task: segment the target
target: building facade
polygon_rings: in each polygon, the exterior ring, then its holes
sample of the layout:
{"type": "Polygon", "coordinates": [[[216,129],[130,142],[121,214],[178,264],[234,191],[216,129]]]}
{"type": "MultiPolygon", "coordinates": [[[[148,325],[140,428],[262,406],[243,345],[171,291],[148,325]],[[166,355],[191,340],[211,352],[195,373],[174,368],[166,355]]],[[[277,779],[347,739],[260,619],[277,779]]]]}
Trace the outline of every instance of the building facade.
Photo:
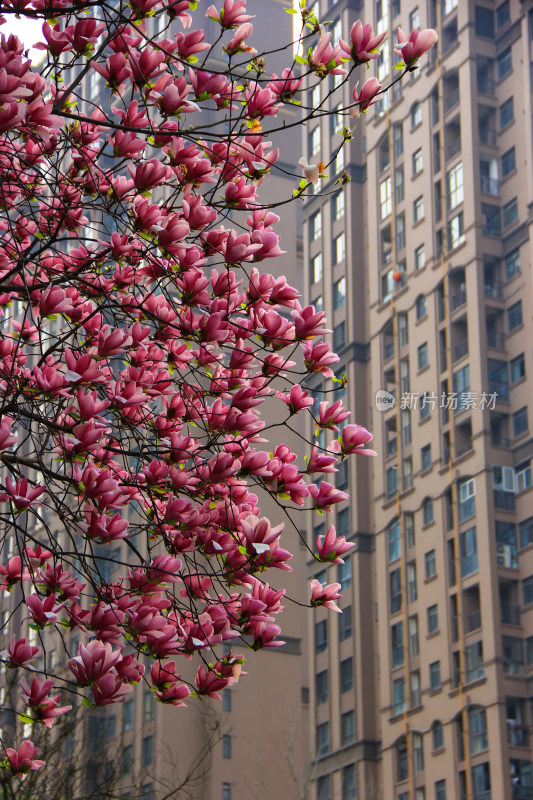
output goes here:
{"type": "MultiPolygon", "coordinates": [[[[422,0],[319,3],[319,18],[331,20],[334,38],[346,38],[357,17],[389,35],[371,70],[385,86],[394,78],[396,29],[436,27],[440,44],[360,119],[354,139],[337,152],[342,139],[334,130],[351,98],[348,85],[339,85],[330,97],[309,91],[308,104],[339,114],[309,129],[305,143],[309,159],[326,161],[330,177],[305,204],[305,261],[309,269],[306,299],[325,308],[348,383],[342,390],[355,421],[371,428],[378,456],[337,475],[337,486],[350,486],[351,502],[336,513],[337,528],[352,538],[357,546],[344,567],[328,567],[327,580],[341,582],[351,622],[329,618],[315,625],[310,675],[312,724],[316,738],[316,800],[453,800],[523,800],[533,797],[531,673],[533,658],[533,514],[531,462],[533,447],[528,421],[532,370],[531,332],[532,70],[533,3],[516,0],[422,0]],[[352,180],[342,187],[336,182],[345,170],[352,180]]],[[[317,392],[334,391],[334,382],[314,386],[317,392]]]]}

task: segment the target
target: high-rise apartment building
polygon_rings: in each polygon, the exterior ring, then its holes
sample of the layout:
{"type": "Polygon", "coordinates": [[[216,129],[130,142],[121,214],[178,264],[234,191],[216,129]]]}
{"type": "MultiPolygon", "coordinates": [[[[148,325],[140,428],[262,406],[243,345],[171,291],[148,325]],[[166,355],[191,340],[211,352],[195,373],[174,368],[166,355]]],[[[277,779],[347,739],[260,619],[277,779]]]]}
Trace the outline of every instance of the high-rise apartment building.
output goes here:
{"type": "MultiPolygon", "coordinates": [[[[357,122],[356,136],[339,151],[343,108],[352,102],[350,88],[331,77],[332,96],[325,100],[324,89],[309,89],[307,105],[316,108],[321,102],[334,115],[309,125],[305,150],[309,160],[331,162],[319,192],[305,201],[304,258],[309,270],[306,300],[325,308],[347,386],[340,390],[356,421],[372,428],[377,459],[360,459],[336,475],[337,487],[349,487],[351,500],[335,512],[337,529],[357,543],[345,566],[330,566],[321,577],[342,583],[344,616],[315,619],[310,662],[311,721],[316,739],[316,800],[528,800],[533,797],[531,736],[533,657],[533,441],[529,433],[533,334],[531,268],[533,3],[516,0],[403,0],[320,2],[316,4],[321,20],[330,20],[334,38],[346,38],[357,17],[389,35],[370,71],[385,85],[394,79],[396,29],[437,27],[440,42],[415,71],[397,84],[357,122]],[[345,170],[352,182],[336,183],[345,170]]],[[[338,384],[327,381],[312,384],[317,393],[333,391],[338,384]]],[[[322,532],[323,518],[316,518],[314,534],[322,532]]]]}

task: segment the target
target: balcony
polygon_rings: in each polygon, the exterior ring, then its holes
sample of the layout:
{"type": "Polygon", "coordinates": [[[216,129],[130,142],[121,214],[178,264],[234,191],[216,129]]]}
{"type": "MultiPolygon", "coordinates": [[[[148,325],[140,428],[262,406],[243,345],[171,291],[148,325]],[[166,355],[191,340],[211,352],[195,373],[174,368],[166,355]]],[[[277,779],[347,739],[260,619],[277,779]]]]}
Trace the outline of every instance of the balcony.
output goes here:
{"type": "Polygon", "coordinates": [[[525,747],[529,747],[529,731],[528,727],[517,723],[515,720],[507,720],[507,733],[508,743],[512,746],[525,747]]]}
{"type": "Polygon", "coordinates": [[[453,363],[457,362],[462,358],[468,355],[468,338],[464,338],[461,342],[454,346],[453,353],[453,363]]]}
{"type": "Polygon", "coordinates": [[[480,184],[481,192],[493,196],[498,196],[498,180],[485,175],[482,175],[480,179],[480,184]]]}
{"type": "Polygon", "coordinates": [[[505,350],[505,337],[503,332],[488,329],[487,332],[487,343],[490,348],[501,350],[505,350]]]}
{"type": "Polygon", "coordinates": [[[458,138],[446,145],[445,153],[447,162],[456,155],[461,152],[461,142],[460,138],[458,138]]]}
{"type": "Polygon", "coordinates": [[[458,448],[456,448],[456,458],[459,458],[471,451],[472,451],[473,447],[473,445],[472,441],[468,441],[467,443],[458,448]]]}
{"type": "Polygon", "coordinates": [[[533,787],[523,786],[512,786],[512,800],[533,800],[533,787]]]}
{"type": "Polygon", "coordinates": [[[494,96],[495,92],[496,84],[494,80],[486,76],[478,74],[477,78],[478,92],[485,95],[490,96],[494,96]]]}
{"type": "Polygon", "coordinates": [[[493,128],[485,127],[480,127],[479,133],[480,143],[486,144],[494,146],[497,144],[497,130],[493,128]]]}
{"type": "Polygon", "coordinates": [[[491,280],[490,282],[486,282],[484,286],[484,293],[486,297],[489,297],[501,299],[503,298],[503,285],[501,281],[497,280],[491,280]]]}
{"type": "Polygon", "coordinates": [[[397,647],[392,649],[392,668],[394,669],[403,666],[404,662],[404,651],[403,647],[397,647]]]}
{"type": "Polygon", "coordinates": [[[466,615],[466,632],[469,633],[481,629],[481,611],[482,610],[478,609],[466,615]]]}
{"type": "Polygon", "coordinates": [[[510,446],[510,439],[509,437],[493,434],[492,433],[491,439],[492,445],[496,447],[509,448],[510,446]]]}
{"type": "Polygon", "coordinates": [[[444,113],[446,114],[454,108],[459,105],[460,96],[459,87],[444,94],[443,102],[444,108],[444,113]]]}
{"type": "Polygon", "coordinates": [[[458,290],[460,291],[452,294],[450,303],[452,312],[457,310],[462,307],[466,305],[466,288],[458,290]]]}
{"type": "Polygon", "coordinates": [[[397,438],[393,438],[387,442],[386,455],[387,459],[390,459],[396,456],[398,451],[397,438]]]}
{"type": "Polygon", "coordinates": [[[489,394],[497,394],[497,400],[502,401],[509,401],[509,385],[506,381],[493,380],[489,380],[489,394]]]}
{"type": "Polygon", "coordinates": [[[514,493],[494,489],[493,492],[494,506],[496,509],[508,511],[515,511],[515,497],[514,493]]]}
{"type": "Polygon", "coordinates": [[[515,604],[505,603],[501,603],[500,607],[501,613],[501,622],[504,624],[518,626],[520,625],[520,606],[515,604]]]}
{"type": "Polygon", "coordinates": [[[394,342],[389,342],[384,345],[384,360],[386,361],[393,357],[394,353],[394,342]]]}

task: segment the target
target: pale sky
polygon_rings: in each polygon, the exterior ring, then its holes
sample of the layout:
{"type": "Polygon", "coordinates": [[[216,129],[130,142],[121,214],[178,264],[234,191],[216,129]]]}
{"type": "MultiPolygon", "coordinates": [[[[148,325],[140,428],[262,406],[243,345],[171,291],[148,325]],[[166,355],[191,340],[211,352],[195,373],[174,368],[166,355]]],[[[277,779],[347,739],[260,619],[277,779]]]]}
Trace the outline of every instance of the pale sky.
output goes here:
{"type": "MultiPolygon", "coordinates": [[[[35,20],[21,17],[18,20],[14,14],[5,14],[6,23],[0,27],[0,33],[7,35],[14,33],[22,42],[25,48],[31,48],[31,46],[39,41],[45,41],[42,32],[43,20],[35,20]]],[[[33,65],[35,65],[46,55],[46,51],[31,49],[29,55],[33,65]]]]}

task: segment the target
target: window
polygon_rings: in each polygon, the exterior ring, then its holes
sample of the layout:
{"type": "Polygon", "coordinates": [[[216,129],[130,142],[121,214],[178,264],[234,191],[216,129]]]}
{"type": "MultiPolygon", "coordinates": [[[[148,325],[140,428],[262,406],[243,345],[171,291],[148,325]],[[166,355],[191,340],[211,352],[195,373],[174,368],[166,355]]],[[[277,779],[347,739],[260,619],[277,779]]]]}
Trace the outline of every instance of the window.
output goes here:
{"type": "Polygon", "coordinates": [[[410,561],[407,565],[407,578],[408,600],[409,603],[414,603],[417,599],[417,590],[416,567],[416,561],[410,561]]]}
{"type": "Polygon", "coordinates": [[[344,215],[345,208],[345,204],[344,191],[340,189],[333,197],[333,216],[335,221],[340,220],[344,215]]]}
{"type": "Polygon", "coordinates": [[[461,566],[461,576],[465,577],[478,571],[478,558],[477,545],[476,528],[473,527],[460,534],[461,566]]]}
{"type": "Polygon", "coordinates": [[[411,414],[409,409],[404,409],[401,411],[402,433],[402,441],[404,446],[410,445],[411,439],[411,414]]]}
{"type": "Polygon", "coordinates": [[[396,216],[396,246],[398,251],[404,249],[406,245],[405,222],[405,216],[403,212],[396,216]]]}
{"type": "Polygon", "coordinates": [[[153,736],[150,735],[144,738],[142,744],[142,762],[143,766],[150,766],[153,762],[153,736]]]}
{"type": "Polygon", "coordinates": [[[401,123],[393,125],[393,132],[394,150],[396,158],[400,157],[403,153],[403,128],[401,123]]]}
{"type": "Polygon", "coordinates": [[[520,521],[518,528],[520,536],[520,545],[522,548],[528,546],[529,544],[533,544],[533,517],[531,517],[521,522],[520,521]]]}
{"type": "Polygon", "coordinates": [[[531,467],[528,461],[527,463],[516,467],[515,473],[516,481],[516,492],[519,493],[524,491],[532,486],[532,474],[531,467]]]}
{"type": "Polygon", "coordinates": [[[124,731],[131,730],[134,725],[134,703],[133,698],[129,698],[124,702],[123,709],[123,725],[124,731]]]}
{"type": "Polygon", "coordinates": [[[319,107],[321,98],[320,95],[320,84],[316,84],[312,89],[310,93],[309,99],[309,103],[312,109],[316,109],[319,107]]]}
{"type": "Polygon", "coordinates": [[[390,269],[386,274],[382,276],[381,281],[381,290],[382,300],[385,301],[390,298],[393,292],[394,286],[394,270],[390,269]]]}
{"type": "Polygon", "coordinates": [[[471,707],[468,712],[468,724],[470,736],[470,749],[471,755],[475,755],[487,749],[488,747],[486,719],[486,713],[484,708],[478,707],[471,707]]]}
{"type": "Polygon", "coordinates": [[[502,636],[503,662],[504,673],[509,674],[522,674],[524,663],[524,654],[523,639],[516,637],[502,636]]]}
{"type": "Polygon", "coordinates": [[[478,680],[484,677],[483,654],[482,642],[480,641],[465,648],[465,677],[466,683],[478,680]]]}
{"type": "Polygon", "coordinates": [[[408,777],[408,753],[406,744],[404,738],[397,746],[397,778],[398,782],[406,781],[408,777]]]}
{"type": "Polygon", "coordinates": [[[399,313],[397,318],[398,326],[399,345],[401,349],[408,344],[408,321],[407,314],[403,313],[399,313]]]}
{"type": "Polygon", "coordinates": [[[418,31],[420,28],[420,13],[418,7],[417,7],[411,11],[409,15],[409,31],[413,30],[415,27],[418,31]]]}
{"type": "Polygon", "coordinates": [[[232,708],[232,699],[231,690],[227,689],[224,689],[222,695],[223,712],[231,712],[232,708]]]}
{"type": "Polygon", "coordinates": [[[464,222],[463,211],[450,219],[448,227],[448,241],[449,249],[453,249],[457,247],[465,241],[464,230],[464,222]]]}
{"type": "Polygon", "coordinates": [[[475,479],[474,478],[462,481],[459,483],[459,518],[460,522],[463,522],[475,515],[475,479]]]}
{"type": "Polygon", "coordinates": [[[225,781],[222,785],[222,800],[231,800],[231,784],[226,782],[225,781]]]}
{"type": "Polygon", "coordinates": [[[356,771],[355,763],[345,766],[342,770],[342,800],[356,800],[357,794],[356,771]]]}
{"type": "Polygon", "coordinates": [[[403,165],[395,170],[395,197],[396,203],[401,203],[404,198],[404,174],[403,165]]]}
{"type": "Polygon", "coordinates": [[[344,233],[342,233],[334,239],[333,244],[333,249],[334,263],[336,264],[340,263],[344,260],[345,256],[345,237],[344,233]]]}
{"type": "Polygon", "coordinates": [[[310,132],[310,140],[309,147],[311,156],[316,155],[320,153],[321,141],[320,125],[318,125],[310,132]]]}
{"type": "Polygon", "coordinates": [[[318,755],[326,755],[329,751],[329,722],[325,722],[317,725],[317,749],[318,755]]]}
{"type": "Polygon", "coordinates": [[[327,620],[321,620],[315,624],[315,652],[319,653],[327,650],[328,640],[327,620]]]}
{"type": "Polygon", "coordinates": [[[511,46],[509,46],[503,50],[497,58],[497,72],[498,80],[501,80],[507,76],[512,70],[512,59],[511,46]]]}
{"type": "Polygon", "coordinates": [[[353,688],[353,663],[352,656],[340,662],[340,689],[341,693],[346,692],[353,688]]]}
{"type": "Polygon", "coordinates": [[[515,147],[513,146],[502,155],[501,160],[501,166],[502,178],[506,177],[516,169],[516,164],[515,147]]]}
{"type": "Polygon", "coordinates": [[[414,766],[414,773],[424,771],[423,741],[422,734],[417,733],[413,733],[413,746],[414,766]]]}
{"type": "Polygon", "coordinates": [[[504,205],[502,210],[503,222],[503,226],[506,227],[512,224],[518,220],[518,201],[516,197],[504,205]]]}
{"type": "Polygon", "coordinates": [[[396,520],[388,529],[387,535],[388,545],[388,557],[389,563],[393,562],[399,559],[401,555],[400,534],[400,526],[399,521],[396,520]]]}
{"type": "Polygon", "coordinates": [[[429,667],[430,683],[430,688],[434,691],[440,689],[441,685],[440,660],[430,663],[429,667]]]}
{"type": "Polygon", "coordinates": [[[335,309],[339,308],[345,303],[346,299],[346,279],[344,276],[333,284],[333,304],[335,309]]]}
{"type": "Polygon", "coordinates": [[[222,738],[222,743],[223,759],[231,759],[231,735],[224,735],[222,738]]]}
{"type": "Polygon", "coordinates": [[[422,343],[417,349],[417,357],[418,369],[422,369],[428,365],[428,346],[427,342],[422,343]]]}
{"type": "Polygon", "coordinates": [[[409,618],[408,625],[409,623],[409,650],[411,658],[418,656],[419,652],[419,645],[418,622],[418,616],[414,615],[409,618]]]}
{"type": "Polygon", "coordinates": [[[396,715],[402,713],[406,708],[405,678],[401,677],[393,681],[393,714],[396,715]]]}
{"type": "Polygon", "coordinates": [[[428,634],[435,633],[439,629],[438,618],[438,608],[437,603],[428,607],[427,612],[427,616],[428,634]]]}
{"type": "Polygon", "coordinates": [[[414,221],[417,222],[424,218],[424,203],[423,196],[418,196],[420,197],[416,198],[413,204],[413,213],[414,221]]]}
{"type": "Polygon", "coordinates": [[[415,270],[419,270],[425,267],[426,262],[425,247],[424,245],[421,245],[415,249],[414,256],[415,266],[415,270]]]}
{"type": "Polygon", "coordinates": [[[421,448],[421,466],[422,472],[431,468],[432,461],[431,454],[431,445],[429,444],[421,448]]]}
{"type": "Polygon", "coordinates": [[[505,0],[501,5],[497,7],[496,12],[496,25],[498,29],[502,27],[510,21],[510,5],[509,0],[505,0]]]}
{"type": "Polygon", "coordinates": [[[328,701],[329,693],[329,685],[328,670],[324,670],[316,674],[316,702],[318,706],[328,701]]]}
{"type": "Polygon", "coordinates": [[[337,567],[337,579],[341,586],[341,589],[347,589],[351,584],[352,576],[351,559],[350,555],[346,555],[344,564],[339,564],[337,567]]]}
{"type": "Polygon", "coordinates": [[[523,323],[522,306],[521,299],[509,308],[507,312],[508,324],[508,328],[509,332],[522,325],[523,323]]]}
{"type": "Polygon", "coordinates": [[[434,518],[433,501],[431,498],[426,498],[422,504],[423,520],[423,524],[427,525],[433,522],[434,518]]]}
{"type": "Polygon", "coordinates": [[[432,729],[433,745],[433,750],[439,750],[443,748],[444,744],[443,728],[442,724],[438,721],[433,723],[432,729]]]}
{"type": "Polygon", "coordinates": [[[413,154],[412,159],[412,163],[413,175],[418,175],[422,171],[423,167],[423,157],[422,148],[418,148],[413,154]]]}
{"type": "Polygon", "coordinates": [[[529,577],[523,580],[522,581],[523,604],[528,605],[533,603],[533,576],[529,576],[529,577]]]}
{"type": "Polygon", "coordinates": [[[329,775],[325,775],[318,778],[317,783],[317,796],[318,800],[331,800],[331,783],[329,775]]]}
{"type": "Polygon", "coordinates": [[[479,6],[475,6],[475,29],[476,35],[492,39],[494,38],[494,12],[486,8],[479,6]]]}
{"type": "Polygon", "coordinates": [[[355,741],[355,712],[352,710],[341,714],[341,746],[345,746],[351,744],[355,741]]]}
{"type": "Polygon", "coordinates": [[[436,555],[434,549],[425,553],[425,575],[426,579],[433,578],[436,574],[436,555]]]}
{"type": "MultiPolygon", "coordinates": [[[[400,389],[401,393],[408,393],[410,385],[409,364],[409,358],[404,358],[400,360],[400,389]]],[[[409,409],[401,409],[404,411],[409,409]]]]}
{"type": "Polygon", "coordinates": [[[392,208],[392,180],[390,176],[380,183],[379,191],[380,197],[380,219],[383,220],[387,218],[391,214],[392,208]]]}
{"type": "Polygon", "coordinates": [[[448,209],[452,210],[462,203],[464,198],[463,181],[463,167],[462,163],[459,163],[450,170],[447,175],[448,199],[448,209]]]}
{"type": "Polygon", "coordinates": [[[413,478],[412,471],[412,459],[410,456],[402,459],[402,490],[406,490],[412,487],[413,478]]]}
{"type": "Polygon", "coordinates": [[[415,707],[421,705],[421,692],[420,671],[416,670],[410,673],[410,701],[411,707],[415,707]]]}
{"type": "Polygon", "coordinates": [[[416,103],[411,110],[411,124],[412,128],[416,127],[422,123],[422,108],[420,104],[416,103]]]}
{"type": "Polygon", "coordinates": [[[132,769],[133,765],[133,745],[128,745],[122,748],[121,765],[121,770],[122,774],[126,775],[130,773],[132,769]]]}
{"type": "Polygon", "coordinates": [[[342,145],[335,158],[334,169],[335,173],[341,172],[344,168],[344,151],[342,145]]]}
{"type": "Polygon", "coordinates": [[[443,5],[443,16],[447,16],[452,10],[456,8],[458,4],[458,0],[444,0],[443,5]]]}
{"type": "MultiPolygon", "coordinates": [[[[425,295],[420,295],[416,300],[416,316],[417,320],[425,317],[427,312],[426,299],[425,295]]],[[[427,344],[426,349],[427,351],[427,344]]]]}
{"type": "Polygon", "coordinates": [[[392,668],[394,669],[403,665],[404,661],[404,645],[403,622],[399,622],[391,626],[391,640],[392,662],[392,668]]]}
{"type": "Polygon", "coordinates": [[[501,130],[514,120],[514,105],[513,98],[511,95],[499,108],[499,126],[501,130]]]}
{"type": "Polygon", "coordinates": [[[402,605],[401,573],[400,568],[392,571],[389,575],[390,605],[390,614],[392,615],[401,611],[402,605]]]}
{"type": "MultiPolygon", "coordinates": [[[[346,346],[346,323],[344,320],[334,327],[333,332],[333,346],[334,350],[338,351],[346,346]]],[[[340,473],[338,473],[337,478],[337,488],[340,488],[339,483],[339,479],[340,473]]]]}
{"type": "Polygon", "coordinates": [[[390,498],[397,492],[398,488],[398,471],[396,466],[387,469],[386,473],[387,491],[387,497],[390,498]]]}
{"type": "Polygon", "coordinates": [[[446,783],[445,779],[441,779],[435,783],[435,800],[446,800],[446,783]]]}
{"type": "Polygon", "coordinates": [[[512,416],[513,430],[513,436],[517,437],[524,433],[528,431],[528,414],[527,407],[523,407],[516,412],[514,412],[512,416]]]}
{"type": "Polygon", "coordinates": [[[514,275],[520,272],[520,254],[518,249],[515,249],[505,257],[505,268],[506,278],[509,279],[514,275]]]}
{"type": "Polygon", "coordinates": [[[322,230],[322,216],[321,211],[318,211],[310,217],[310,226],[311,240],[316,240],[321,236],[322,230]]]}
{"type": "Polygon", "coordinates": [[[343,641],[351,637],[352,633],[352,607],[347,605],[342,611],[338,618],[339,632],[339,640],[343,641]]]}
{"type": "Polygon", "coordinates": [[[323,305],[323,299],[322,295],[319,295],[313,302],[314,308],[317,313],[324,310],[323,305]]]}
{"type": "Polygon", "coordinates": [[[322,278],[322,254],[320,253],[311,259],[311,274],[310,276],[312,284],[318,283],[322,278]]]}

